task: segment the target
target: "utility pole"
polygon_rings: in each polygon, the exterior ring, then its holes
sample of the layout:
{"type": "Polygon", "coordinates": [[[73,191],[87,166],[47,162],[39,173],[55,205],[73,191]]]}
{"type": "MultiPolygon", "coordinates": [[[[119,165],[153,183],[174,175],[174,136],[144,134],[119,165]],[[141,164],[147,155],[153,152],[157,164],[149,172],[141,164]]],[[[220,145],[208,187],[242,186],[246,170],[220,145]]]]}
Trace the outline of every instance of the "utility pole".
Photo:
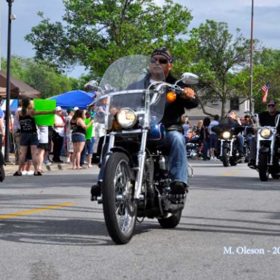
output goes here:
{"type": "Polygon", "coordinates": [[[249,99],[250,109],[251,115],[253,112],[253,100],[252,102],[253,94],[253,36],[254,18],[254,0],[252,0],[251,11],[251,29],[250,46],[250,94],[249,99]]]}
{"type": "Polygon", "coordinates": [[[6,98],[5,127],[5,152],[4,159],[5,157],[5,162],[9,162],[10,139],[9,123],[10,115],[10,70],[11,50],[11,24],[14,17],[12,14],[12,4],[15,0],[7,0],[8,6],[8,28],[7,49],[7,61],[6,82],[6,98]]]}

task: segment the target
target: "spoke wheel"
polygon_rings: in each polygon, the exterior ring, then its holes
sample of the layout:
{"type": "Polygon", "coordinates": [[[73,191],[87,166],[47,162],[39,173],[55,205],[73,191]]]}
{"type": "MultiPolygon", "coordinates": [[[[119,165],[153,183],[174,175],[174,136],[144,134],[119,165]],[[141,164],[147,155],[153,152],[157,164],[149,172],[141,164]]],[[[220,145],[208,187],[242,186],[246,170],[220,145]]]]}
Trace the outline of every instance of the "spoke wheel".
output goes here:
{"type": "Polygon", "coordinates": [[[103,211],[108,232],[114,242],[118,244],[125,244],[132,238],[134,231],[136,220],[136,215],[137,211],[136,204],[134,200],[134,187],[132,183],[130,166],[128,157],[124,153],[116,152],[110,156],[106,165],[104,182],[102,186],[103,204],[103,211]]]}

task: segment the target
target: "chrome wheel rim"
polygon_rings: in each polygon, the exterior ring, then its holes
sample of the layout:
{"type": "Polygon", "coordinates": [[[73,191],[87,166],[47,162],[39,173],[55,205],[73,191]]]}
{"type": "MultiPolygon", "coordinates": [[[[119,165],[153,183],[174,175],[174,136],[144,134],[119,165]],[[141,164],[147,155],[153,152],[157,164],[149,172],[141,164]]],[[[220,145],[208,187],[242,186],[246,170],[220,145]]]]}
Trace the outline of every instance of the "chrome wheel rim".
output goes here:
{"type": "Polygon", "coordinates": [[[128,167],[128,163],[124,160],[123,160],[118,163],[115,174],[114,178],[115,194],[116,199],[115,200],[115,207],[116,205],[115,213],[120,231],[124,234],[129,234],[133,230],[135,222],[136,217],[135,212],[135,203],[133,197],[133,186],[130,179],[128,167]]]}

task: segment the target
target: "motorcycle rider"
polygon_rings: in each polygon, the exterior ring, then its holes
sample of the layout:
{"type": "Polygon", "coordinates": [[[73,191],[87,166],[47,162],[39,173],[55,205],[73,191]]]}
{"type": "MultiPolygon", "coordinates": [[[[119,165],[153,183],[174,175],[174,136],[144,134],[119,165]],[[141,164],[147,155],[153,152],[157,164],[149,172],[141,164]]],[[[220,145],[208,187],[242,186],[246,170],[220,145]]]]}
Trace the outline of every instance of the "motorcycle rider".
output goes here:
{"type": "MultiPolygon", "coordinates": [[[[271,99],[267,104],[267,111],[261,112],[258,117],[259,117],[259,122],[260,126],[275,126],[275,123],[277,115],[280,114],[280,111],[278,111],[276,106],[277,104],[275,100],[271,99]]],[[[248,166],[251,168],[256,168],[256,136],[254,136],[251,141],[250,152],[249,161],[248,166]]],[[[280,132],[280,128],[278,126],[277,130],[279,134],[280,132]]]]}
{"type": "Polygon", "coordinates": [[[212,130],[213,127],[218,126],[220,122],[219,121],[219,115],[215,115],[213,120],[211,120],[211,121],[208,128],[209,129],[210,139],[210,147],[209,145],[210,151],[210,159],[218,159],[216,158],[217,152],[218,136],[216,132],[212,130]]]}
{"type": "Polygon", "coordinates": [[[238,146],[238,150],[241,158],[242,157],[244,156],[243,146],[244,148],[244,138],[242,134],[239,132],[243,131],[243,129],[241,121],[239,117],[236,112],[232,110],[228,114],[228,118],[230,126],[234,129],[234,133],[236,133],[237,140],[238,146]]]}
{"type": "MultiPolygon", "coordinates": [[[[185,108],[188,109],[194,108],[198,106],[198,101],[194,90],[188,87],[185,87],[183,83],[177,84],[184,89],[184,93],[178,97],[173,103],[167,103],[162,121],[166,130],[166,138],[170,151],[168,157],[168,169],[172,182],[170,186],[171,188],[171,194],[183,194],[188,191],[187,158],[181,118],[185,111],[185,108]]],[[[147,88],[152,82],[162,80],[171,84],[175,84],[176,80],[171,74],[170,72],[173,66],[173,59],[167,48],[163,47],[154,50],[151,55],[149,67],[149,72],[144,79],[129,86],[128,89],[136,89],[147,88]],[[164,78],[162,75],[163,72],[164,78]]],[[[93,186],[91,190],[92,198],[101,195],[101,188],[99,184],[93,186]]]]}
{"type": "MultiPolygon", "coordinates": [[[[245,151],[250,151],[250,147],[252,146],[252,140],[254,136],[255,130],[255,125],[254,120],[251,115],[247,114],[246,114],[243,119],[242,124],[244,128],[243,135],[244,135],[245,143],[245,151]]],[[[245,153],[248,157],[248,152],[246,152],[245,153]]]]}

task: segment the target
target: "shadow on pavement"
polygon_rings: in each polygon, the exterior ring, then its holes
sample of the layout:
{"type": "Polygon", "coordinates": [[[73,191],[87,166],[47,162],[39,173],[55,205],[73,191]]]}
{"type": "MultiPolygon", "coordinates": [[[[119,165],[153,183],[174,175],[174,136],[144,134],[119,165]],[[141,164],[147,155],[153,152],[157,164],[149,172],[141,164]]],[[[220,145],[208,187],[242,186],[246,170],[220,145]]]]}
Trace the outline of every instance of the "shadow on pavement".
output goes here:
{"type": "MultiPolygon", "coordinates": [[[[275,223],[258,221],[252,220],[232,219],[209,217],[183,216],[181,218],[192,222],[181,222],[175,230],[195,231],[202,232],[212,232],[234,234],[240,234],[262,236],[280,236],[280,223],[275,223]]],[[[280,212],[269,212],[279,219],[280,219],[280,212]]]]}
{"type": "Polygon", "coordinates": [[[87,246],[112,245],[113,243],[107,233],[104,222],[87,219],[55,219],[49,220],[45,219],[37,219],[31,218],[27,219],[21,218],[22,219],[0,220],[0,227],[1,231],[0,238],[1,240],[24,243],[36,244],[41,245],[41,244],[58,246],[56,245],[83,246],[87,246]]]}
{"type": "Polygon", "coordinates": [[[191,188],[192,189],[218,190],[222,189],[239,190],[248,190],[269,191],[273,191],[271,190],[280,191],[280,180],[274,180],[270,179],[269,181],[265,182],[261,182],[258,177],[254,178],[250,177],[234,176],[221,176],[215,175],[215,185],[208,186],[207,183],[212,176],[198,175],[193,176],[195,177],[190,178],[191,188]]]}

